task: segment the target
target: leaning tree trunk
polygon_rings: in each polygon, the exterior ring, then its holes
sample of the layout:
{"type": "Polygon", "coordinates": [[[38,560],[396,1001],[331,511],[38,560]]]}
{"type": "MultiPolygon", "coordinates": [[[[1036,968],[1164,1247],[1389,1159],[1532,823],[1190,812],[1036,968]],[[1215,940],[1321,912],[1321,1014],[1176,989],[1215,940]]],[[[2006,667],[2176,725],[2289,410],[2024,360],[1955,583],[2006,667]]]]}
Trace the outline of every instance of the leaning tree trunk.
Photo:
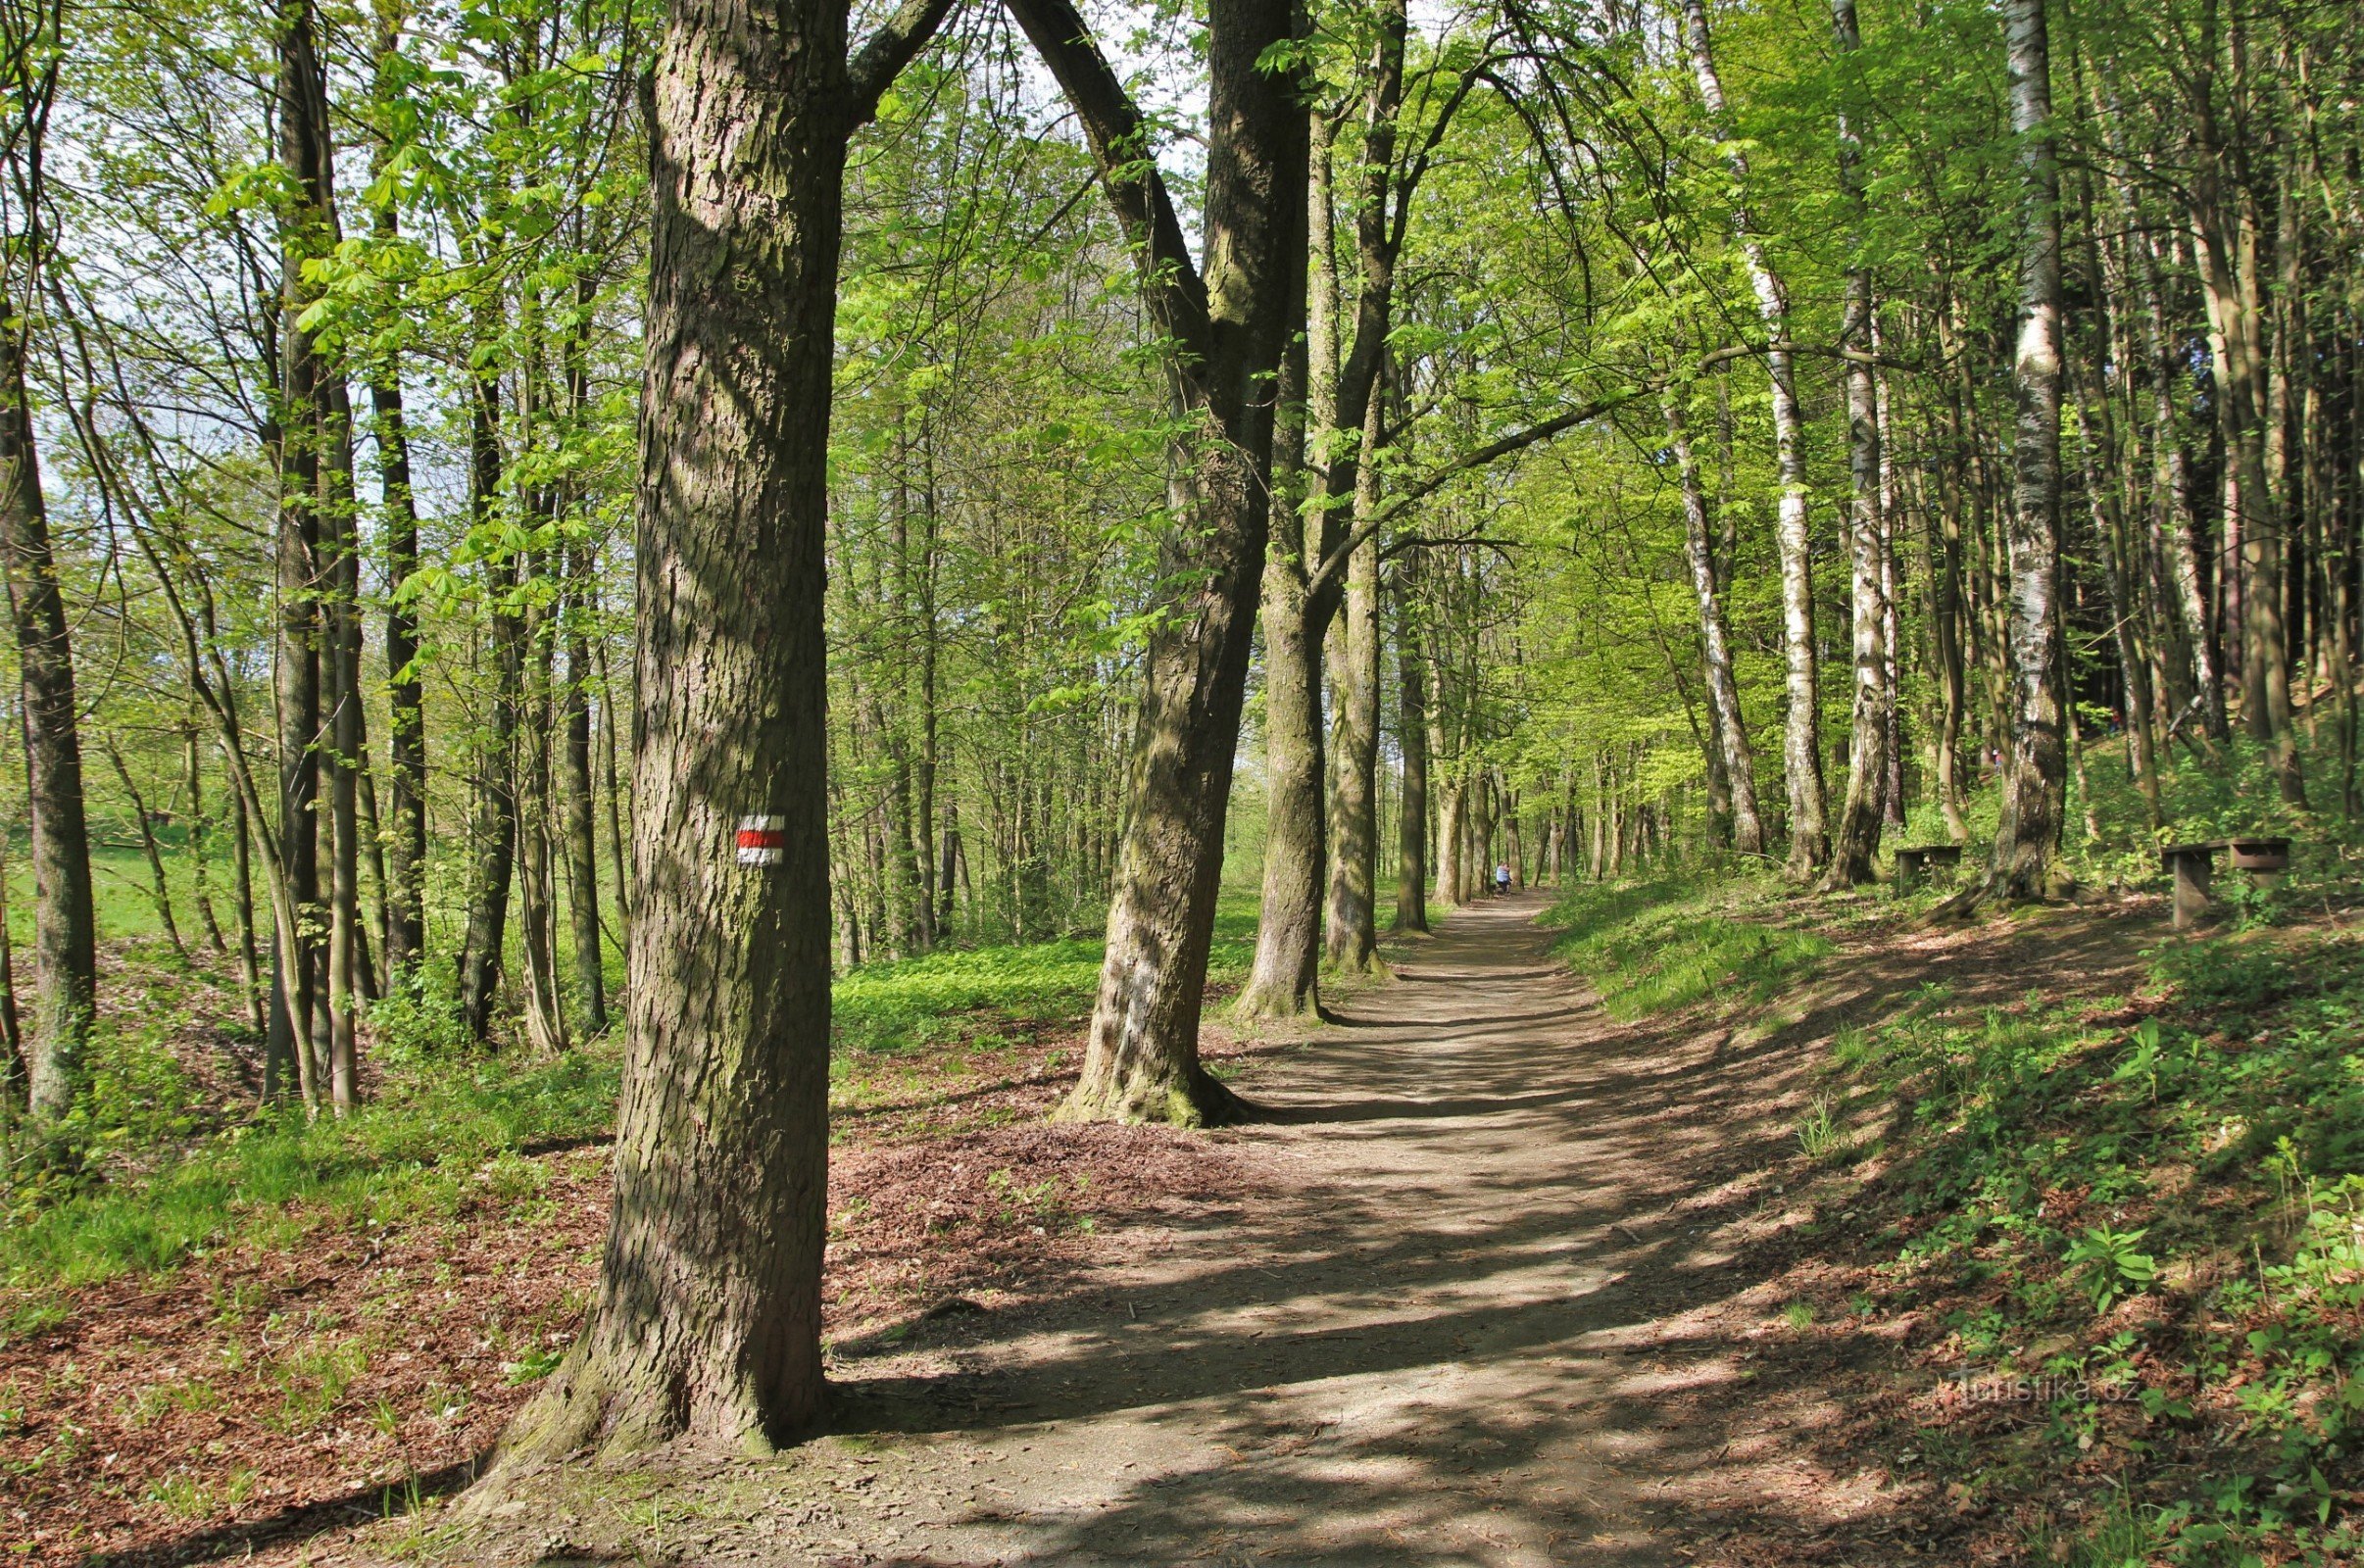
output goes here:
{"type": "Polygon", "coordinates": [[[1080,1080],[1059,1113],[1068,1119],[1154,1119],[1193,1125],[1230,1112],[1233,1099],[1198,1062],[1197,1035],[1221,865],[1224,825],[1267,531],[1274,426],[1273,393],[1290,329],[1293,279],[1305,266],[1305,118],[1294,72],[1265,70],[1262,60],[1292,39],[1297,16],[1286,0],[1213,0],[1208,17],[1209,135],[1202,230],[1209,273],[1198,275],[1161,178],[1141,157],[1143,122],[1067,0],[1018,0],[1011,8],[1082,120],[1106,191],[1141,256],[1143,288],[1154,319],[1179,347],[1168,371],[1188,432],[1177,441],[1170,489],[1180,526],[1168,538],[1159,579],[1183,584],[1150,640],[1132,777],[1134,796],[1119,856],[1102,977],[1080,1080]]]}
{"type": "Polygon", "coordinates": [[[830,950],[827,829],[823,544],[833,320],[847,137],[942,17],[943,3],[910,5],[847,65],[841,0],[802,0],[757,13],[743,0],[678,0],[650,91],[654,203],[638,496],[638,702],[628,1062],[619,1113],[611,1218],[598,1298],[577,1347],[504,1436],[505,1462],[555,1458],[588,1445],[618,1451],[676,1438],[763,1451],[810,1423],[822,1399],[819,1284],[825,1225],[830,950]]]}
{"type": "Polygon", "coordinates": [[[0,541],[21,665],[23,737],[26,752],[35,920],[34,980],[28,1028],[28,1102],[34,1117],[51,1120],[67,1113],[83,1077],[82,1058],[95,999],[95,922],[70,631],[51,546],[24,371],[25,343],[20,324],[0,323],[0,541]]]}
{"type": "Polygon", "coordinates": [[[2062,702],[2055,675],[2062,293],[2057,163],[2053,146],[2045,0],[2006,0],[2005,19],[2011,112],[2020,184],[2020,325],[2015,365],[2017,407],[2014,488],[2009,522],[2011,701],[2000,819],[1987,892],[2010,901],[2044,897],[2065,804],[2065,749],[2062,702]]]}

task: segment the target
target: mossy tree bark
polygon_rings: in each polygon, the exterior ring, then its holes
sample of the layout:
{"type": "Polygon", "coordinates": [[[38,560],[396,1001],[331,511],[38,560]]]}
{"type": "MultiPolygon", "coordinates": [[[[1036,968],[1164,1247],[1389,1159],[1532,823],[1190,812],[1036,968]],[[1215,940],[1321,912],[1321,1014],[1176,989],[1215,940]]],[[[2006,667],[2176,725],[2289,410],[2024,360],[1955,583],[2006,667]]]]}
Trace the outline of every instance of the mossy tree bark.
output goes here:
{"type": "Polygon", "coordinates": [[[25,376],[22,314],[0,327],[0,544],[20,659],[22,733],[26,755],[35,919],[34,979],[31,1015],[25,1030],[29,1106],[35,1118],[54,1119],[68,1112],[82,1079],[82,1056],[95,998],[95,922],[70,631],[50,541],[25,376]]]}
{"type": "Polygon", "coordinates": [[[1277,380],[1291,327],[1293,284],[1305,266],[1306,118],[1295,71],[1265,68],[1266,53],[1294,38],[1299,18],[1287,0],[1213,0],[1208,13],[1209,106],[1203,222],[1205,275],[1192,261],[1138,112],[1067,0],[1016,0],[1011,9],[1079,115],[1111,204],[1136,252],[1151,318],[1173,346],[1169,383],[1187,433],[1176,441],[1168,485],[1176,525],[1159,562],[1168,610],[1150,639],[1135,756],[1133,800],[1119,856],[1102,979],[1080,1081],[1059,1112],[1068,1119],[1156,1120],[1194,1125],[1230,1114],[1233,1099],[1199,1063],[1197,1035],[1223,852],[1223,829],[1268,528],[1277,380]]]}
{"type": "Polygon", "coordinates": [[[629,1058],[619,1117],[611,1221],[598,1297],[582,1340],[504,1437],[504,1466],[591,1446],[621,1451],[675,1438],[761,1451],[806,1428],[820,1407],[819,1289],[824,1230],[830,933],[826,830],[822,561],[832,342],[847,140],[888,82],[935,29],[950,0],[910,4],[848,64],[844,0],[755,7],[746,0],[684,0],[674,8],[650,93],[654,216],[638,492],[638,704],[629,1058]]]}

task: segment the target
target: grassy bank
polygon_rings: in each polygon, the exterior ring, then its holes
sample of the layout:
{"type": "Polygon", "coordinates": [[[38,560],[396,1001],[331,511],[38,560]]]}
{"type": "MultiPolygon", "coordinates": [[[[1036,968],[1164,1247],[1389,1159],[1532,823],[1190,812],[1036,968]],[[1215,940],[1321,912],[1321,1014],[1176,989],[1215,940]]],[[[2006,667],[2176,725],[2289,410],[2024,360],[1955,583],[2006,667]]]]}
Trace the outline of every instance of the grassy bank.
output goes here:
{"type": "Polygon", "coordinates": [[[1895,1017],[1841,1034],[1831,1063],[1835,1098],[1820,1107],[1824,1159],[1874,1172],[1861,1200],[1887,1219],[1869,1311],[1924,1314],[1941,1337],[1928,1358],[1993,1384],[2038,1391],[2018,1421],[1941,1400],[1926,1421],[1924,1452],[1969,1502],[1995,1504],[2065,1487],[2096,1491],[2101,1503],[2030,1523],[2028,1544],[2095,1568],[2155,1560],[2226,1565],[2353,1560],[2364,1540],[2350,1519],[2363,1500],[2364,1302],[2364,942],[2342,931],[2258,931],[2157,950],[2152,987],[2124,1005],[2063,1004],[2038,995],[2011,1008],[1965,1009],[1934,991],[1895,1017]]]}
{"type": "Polygon", "coordinates": [[[1767,906],[1762,895],[1769,884],[1678,874],[1641,881],[1573,885],[1542,919],[1562,931],[1552,953],[1595,986],[1611,1017],[1626,1020],[1714,998],[1732,1004],[1761,1003],[1809,974],[1836,949],[1827,936],[1767,906]]]}
{"type": "MultiPolygon", "coordinates": [[[[2274,924],[2325,896],[2328,874],[2305,895],[2236,903],[2214,934],[2184,941],[2146,923],[2116,927],[2119,962],[2142,980],[2129,995],[2102,995],[2072,963],[1990,976],[1977,1004],[1928,980],[1871,989],[1825,1046],[1818,1092],[1797,1130],[1817,1217],[1801,1236],[1821,1279],[1849,1282],[1829,1308],[1840,1331],[1904,1348],[1895,1387],[1934,1389],[1896,1401],[1896,1475],[1919,1481],[1955,1517],[1998,1519],[2028,1560],[2106,1568],[2171,1563],[2226,1568],[2358,1561],[2364,1522],[2364,939],[2335,920],[2274,924]]],[[[1760,884],[1675,877],[1573,891],[1554,910],[1559,952],[1623,1018],[1698,1004],[1763,1004],[1811,975],[1843,981],[1856,936],[1872,958],[1908,905],[1805,900],[1760,884]]],[[[1802,1333],[1818,1314],[1801,1299],[1789,1322],[1802,1333]]]]}
{"type": "MultiPolygon", "coordinates": [[[[225,990],[206,974],[135,961],[125,965],[93,1056],[93,1086],[67,1132],[68,1156],[18,1148],[5,1193],[6,1224],[0,1226],[0,1280],[21,1288],[74,1287],[131,1270],[160,1271],[230,1239],[294,1238],[315,1227],[391,1226],[412,1215],[456,1213],[470,1181],[533,1149],[597,1140],[610,1134],[621,1071],[621,1044],[611,1036],[555,1058],[460,1047],[441,1005],[412,1001],[380,1009],[369,1052],[382,1076],[373,1101],[349,1119],[308,1123],[297,1113],[255,1114],[245,1102],[224,1102],[188,1063],[235,1045],[225,990]]],[[[1076,1030],[1096,989],[1102,950],[1095,941],[958,950],[857,969],[835,984],[832,1103],[865,1106],[930,1087],[959,1086],[1043,1065],[1042,1039],[1076,1030]]],[[[1246,971],[1254,936],[1253,902],[1227,898],[1209,965],[1210,985],[1231,985],[1246,971]]]]}

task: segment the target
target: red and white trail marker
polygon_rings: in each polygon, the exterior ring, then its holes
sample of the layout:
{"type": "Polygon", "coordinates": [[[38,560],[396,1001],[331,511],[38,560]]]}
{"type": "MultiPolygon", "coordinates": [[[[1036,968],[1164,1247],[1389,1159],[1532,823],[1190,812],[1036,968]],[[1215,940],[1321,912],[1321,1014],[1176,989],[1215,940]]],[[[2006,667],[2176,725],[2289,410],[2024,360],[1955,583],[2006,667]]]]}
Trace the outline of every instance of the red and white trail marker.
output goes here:
{"type": "Polygon", "coordinates": [[[784,859],[787,838],[783,817],[775,815],[750,815],[739,818],[736,836],[736,858],[740,864],[757,865],[780,864],[784,859]]]}

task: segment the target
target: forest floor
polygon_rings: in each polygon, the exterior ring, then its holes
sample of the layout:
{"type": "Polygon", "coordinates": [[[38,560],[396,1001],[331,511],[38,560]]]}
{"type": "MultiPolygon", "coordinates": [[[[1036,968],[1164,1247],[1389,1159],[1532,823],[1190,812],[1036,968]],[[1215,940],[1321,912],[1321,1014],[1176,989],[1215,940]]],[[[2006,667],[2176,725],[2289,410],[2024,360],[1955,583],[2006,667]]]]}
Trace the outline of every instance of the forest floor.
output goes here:
{"type": "Polygon", "coordinates": [[[2338,930],[2176,946],[2156,895],[1935,926],[1883,898],[1751,902],[1737,932],[1700,914],[1653,961],[1699,966],[1689,945],[1741,956],[1706,1000],[1620,1021],[1635,993],[1582,982],[1539,894],[1457,911],[1436,936],[1393,951],[1394,976],[1335,991],[1332,1022],[1241,1043],[1210,1027],[1211,1058],[1264,1116],[1209,1134],[1043,1123],[1072,1074],[1073,1019],[1053,1017],[981,1056],[884,1056],[840,1097],[826,1316],[834,1403],[827,1433],[762,1464],[674,1455],[535,1473],[497,1498],[464,1491],[475,1458],[571,1335],[594,1278],[607,1181],[595,1136],[528,1146],[454,1173],[451,1196],[386,1224],[352,1217],[213,1247],[180,1266],[18,1299],[0,1356],[1,1543],[42,1564],[351,1563],[1169,1564],[1847,1564],[2142,1561],[2066,1544],[2146,1498],[2233,1463],[2241,1417],[2210,1404],[2270,1381],[2258,1315],[2210,1282],[2242,1269],[2247,1240],[2089,1309],[2069,1238],[2093,1220],[2186,1236],[2177,1202],[2245,1227],[2276,1199],[2240,1144],[2218,1152],[2230,1178],[2162,1170],[2151,1197],[2046,1173],[2037,1146],[2110,1160],[2126,1130],[2058,1116],[2190,1114],[2272,1143],[2271,1105],[2320,1101],[2325,1127],[2353,1124],[2346,1102],[2288,1086],[2284,1040],[2337,1077],[2350,1013],[2278,1014],[2275,988],[2364,978],[2338,930]],[[2019,1397],[2013,1370],[2119,1362],[2147,1323],[2156,1331],[2137,1405],[2019,1397]],[[1970,1200],[1941,1178],[2022,1141],[2042,1197],[1970,1200]],[[2008,1082],[2039,1097],[1973,1138],[1946,1095],[2008,1082]],[[2159,989],[2165,948],[2217,965],[2219,1001],[2159,989]],[[1811,937],[1815,957],[1773,984],[1763,956],[1776,927],[1811,937]],[[2051,1217],[2052,1232],[1953,1226],[1982,1201],[2051,1217]],[[2121,1061],[2131,1023],[2173,1020],[2167,1043],[2121,1061]],[[2251,1086],[2237,1102],[2197,1073],[2221,1060],[2251,1086]],[[2234,1369],[2196,1391],[2175,1353],[2234,1369]],[[1968,1021],[1915,1047],[1940,1014],[1968,1021]]]}
{"type": "Polygon", "coordinates": [[[1169,1563],[1769,1564],[1998,1560],[2020,1555],[2008,1526],[1913,1471],[1907,1404],[1941,1380],[1905,1350],[1908,1326],[1827,1313],[1848,1271],[1843,1175],[1802,1157],[1797,1131],[1831,1038],[1844,1023],[1940,982],[1966,1003],[2127,992],[2161,925],[2155,902],[1867,940],[1750,1022],[1686,1013],[1619,1025],[1552,956],[1538,896],[1464,910],[1398,962],[1395,979],[1343,995],[1337,1020],[1240,1081],[1269,1119],[1205,1140],[1227,1157],[1235,1200],[1208,1212],[1184,1205],[1101,1231],[1091,1267],[1006,1310],[943,1310],[881,1340],[836,1348],[833,1431],[770,1463],[546,1471],[503,1500],[395,1522],[311,1555],[521,1562],[1169,1563]]]}

